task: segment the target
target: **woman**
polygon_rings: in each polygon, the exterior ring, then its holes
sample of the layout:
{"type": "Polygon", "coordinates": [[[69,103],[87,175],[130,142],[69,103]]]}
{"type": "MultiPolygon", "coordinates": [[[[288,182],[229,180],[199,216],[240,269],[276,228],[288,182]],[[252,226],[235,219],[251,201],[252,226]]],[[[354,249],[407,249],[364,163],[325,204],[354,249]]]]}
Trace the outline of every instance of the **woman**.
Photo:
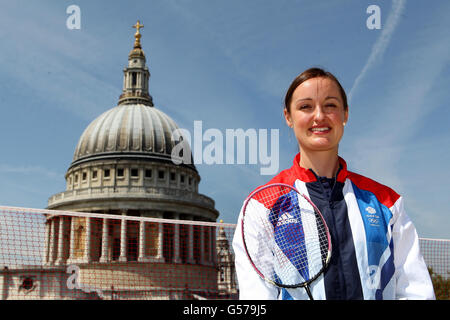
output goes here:
{"type": "MultiPolygon", "coordinates": [[[[393,190],[370,179],[347,170],[346,162],[338,156],[338,149],[348,118],[348,106],[345,92],[337,79],[330,73],[318,68],[310,68],[296,77],[286,93],[284,115],[287,125],[292,128],[299,144],[300,152],[296,156],[292,167],[279,173],[268,183],[287,183],[306,193],[322,213],[330,230],[333,251],[330,263],[324,274],[310,285],[314,299],[434,299],[434,292],[428,271],[419,249],[419,242],[415,228],[404,211],[402,198],[393,190]]],[[[304,288],[290,289],[282,289],[271,285],[262,280],[252,268],[243,248],[241,233],[241,212],[233,242],[233,246],[241,299],[309,299],[304,288]]]]}

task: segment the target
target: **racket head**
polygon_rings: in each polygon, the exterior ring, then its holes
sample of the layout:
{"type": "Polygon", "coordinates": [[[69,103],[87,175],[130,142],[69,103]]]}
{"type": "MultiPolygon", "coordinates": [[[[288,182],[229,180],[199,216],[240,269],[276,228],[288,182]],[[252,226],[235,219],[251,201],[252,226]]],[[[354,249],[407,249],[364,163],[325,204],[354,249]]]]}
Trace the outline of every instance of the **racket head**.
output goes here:
{"type": "Polygon", "coordinates": [[[270,283],[279,287],[294,288],[305,286],[318,278],[328,265],[331,258],[332,246],[328,227],[319,209],[308,197],[301,193],[294,187],[286,184],[277,183],[264,186],[251,193],[244,202],[241,226],[244,248],[252,266],[260,277],[270,283]]]}

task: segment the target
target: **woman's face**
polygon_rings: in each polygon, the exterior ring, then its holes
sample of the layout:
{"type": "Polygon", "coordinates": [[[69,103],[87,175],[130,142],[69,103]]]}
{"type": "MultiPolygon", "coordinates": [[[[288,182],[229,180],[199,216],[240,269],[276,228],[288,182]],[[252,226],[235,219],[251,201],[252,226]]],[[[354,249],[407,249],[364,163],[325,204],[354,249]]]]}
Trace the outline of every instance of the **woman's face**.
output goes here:
{"type": "Polygon", "coordinates": [[[287,124],[293,129],[301,150],[314,151],[326,151],[333,150],[337,152],[339,141],[341,140],[344,130],[344,126],[348,119],[348,110],[344,110],[343,101],[338,86],[333,80],[322,77],[306,80],[298,86],[293,93],[290,106],[290,112],[284,109],[284,113],[287,124]]]}

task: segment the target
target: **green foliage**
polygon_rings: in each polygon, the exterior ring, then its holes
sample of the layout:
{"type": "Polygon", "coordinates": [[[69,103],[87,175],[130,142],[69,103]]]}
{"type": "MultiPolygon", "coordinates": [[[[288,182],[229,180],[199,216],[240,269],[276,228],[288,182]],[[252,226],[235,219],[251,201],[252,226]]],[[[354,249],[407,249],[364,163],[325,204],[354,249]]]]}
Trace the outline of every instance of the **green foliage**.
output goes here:
{"type": "Polygon", "coordinates": [[[433,284],[434,289],[437,301],[438,300],[450,300],[450,278],[445,279],[440,275],[433,272],[432,268],[428,268],[433,284]]]}

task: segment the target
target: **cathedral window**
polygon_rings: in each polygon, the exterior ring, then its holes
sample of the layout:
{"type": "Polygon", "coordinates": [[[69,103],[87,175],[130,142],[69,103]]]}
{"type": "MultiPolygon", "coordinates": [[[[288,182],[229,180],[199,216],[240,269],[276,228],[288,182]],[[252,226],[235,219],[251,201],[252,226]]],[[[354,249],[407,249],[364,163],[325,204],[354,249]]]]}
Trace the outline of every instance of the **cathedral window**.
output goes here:
{"type": "Polygon", "coordinates": [[[34,287],[34,282],[32,278],[28,277],[24,278],[22,282],[21,287],[22,288],[25,290],[29,291],[30,290],[34,287]]]}

